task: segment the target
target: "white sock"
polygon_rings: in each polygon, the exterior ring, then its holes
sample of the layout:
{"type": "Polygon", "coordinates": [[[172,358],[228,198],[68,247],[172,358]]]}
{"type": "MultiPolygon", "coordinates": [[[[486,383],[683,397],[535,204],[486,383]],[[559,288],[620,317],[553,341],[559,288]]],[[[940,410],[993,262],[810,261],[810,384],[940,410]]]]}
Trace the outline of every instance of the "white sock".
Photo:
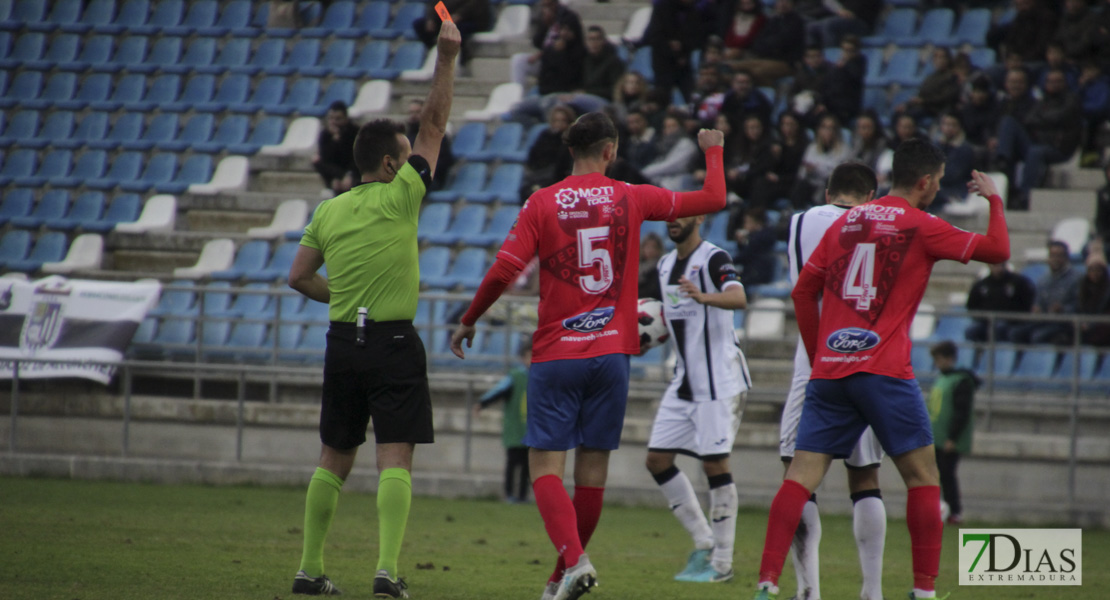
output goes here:
{"type": "Polygon", "coordinates": [[[881,497],[867,496],[855,501],[853,507],[853,530],[857,545],[863,579],[863,584],[860,596],[862,600],[882,600],[882,575],[886,528],[886,510],[881,497]]]}
{"type": "Polygon", "coordinates": [[[920,600],[934,599],[936,596],[935,590],[933,591],[927,591],[913,588],[912,592],[915,599],[920,600]]]}
{"type": "Polygon", "coordinates": [[[714,543],[711,561],[714,569],[721,573],[726,573],[732,569],[736,523],[736,517],[738,509],[738,496],[736,487],[733,482],[723,486],[709,489],[711,525],[714,543]]]}
{"type": "Polygon", "coordinates": [[[685,474],[679,471],[677,475],[660,486],[667,500],[672,512],[691,536],[697,549],[709,549],[714,547],[713,534],[696,496],[691,483],[685,474]]]}
{"type": "Polygon", "coordinates": [[[816,501],[810,500],[804,506],[800,522],[791,545],[791,555],[798,583],[797,594],[798,599],[808,598],[816,600],[820,598],[819,583],[819,545],[822,531],[820,518],[816,501]]]}

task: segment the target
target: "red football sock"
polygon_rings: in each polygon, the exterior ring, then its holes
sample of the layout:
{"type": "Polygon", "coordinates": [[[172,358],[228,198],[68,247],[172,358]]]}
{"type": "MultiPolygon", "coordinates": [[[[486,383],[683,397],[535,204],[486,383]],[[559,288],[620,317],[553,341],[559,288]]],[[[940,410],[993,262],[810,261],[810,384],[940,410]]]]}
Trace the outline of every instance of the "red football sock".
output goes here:
{"type": "Polygon", "coordinates": [[[583,553],[582,543],[578,534],[576,510],[559,477],[552,475],[545,475],[532,482],[537,507],[545,524],[545,528],[561,559],[567,564],[576,564],[583,553]]]}
{"type": "Polygon", "coordinates": [[[776,586],[805,505],[811,496],[811,492],[798,482],[791,480],[784,480],[770,507],[769,518],[760,568],[759,582],[770,582],[776,586]]]}
{"type": "Polygon", "coordinates": [[[940,514],[940,504],[941,492],[939,486],[921,486],[908,489],[907,510],[907,523],[910,535],[915,588],[924,591],[931,591],[935,589],[935,580],[938,575],[942,543],[943,529],[940,514]]]}
{"type": "MultiPolygon", "coordinates": [[[[576,486],[573,501],[577,517],[577,530],[583,549],[587,546],[598,523],[602,509],[603,503],[604,487],[598,487],[576,486]]],[[[564,557],[560,554],[554,571],[549,579],[550,583],[561,579],[566,568],[564,557]]]]}

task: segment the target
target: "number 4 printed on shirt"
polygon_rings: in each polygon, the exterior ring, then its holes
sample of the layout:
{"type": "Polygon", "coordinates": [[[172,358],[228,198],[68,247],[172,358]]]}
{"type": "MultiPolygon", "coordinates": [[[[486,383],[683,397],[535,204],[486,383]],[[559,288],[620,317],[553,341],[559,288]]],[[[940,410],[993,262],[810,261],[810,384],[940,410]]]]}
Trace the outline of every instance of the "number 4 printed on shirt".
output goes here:
{"type": "Polygon", "coordinates": [[[605,248],[594,248],[594,242],[608,240],[609,226],[594,227],[577,230],[578,262],[580,268],[585,269],[597,266],[599,275],[584,275],[579,278],[579,285],[587,294],[602,294],[611,287],[614,277],[610,252],[605,248]]]}
{"type": "Polygon", "coordinates": [[[870,310],[871,301],[877,297],[877,292],[874,286],[874,276],[876,252],[876,243],[860,243],[856,245],[847,273],[842,290],[842,297],[846,300],[856,300],[856,309],[861,311],[870,310]]]}

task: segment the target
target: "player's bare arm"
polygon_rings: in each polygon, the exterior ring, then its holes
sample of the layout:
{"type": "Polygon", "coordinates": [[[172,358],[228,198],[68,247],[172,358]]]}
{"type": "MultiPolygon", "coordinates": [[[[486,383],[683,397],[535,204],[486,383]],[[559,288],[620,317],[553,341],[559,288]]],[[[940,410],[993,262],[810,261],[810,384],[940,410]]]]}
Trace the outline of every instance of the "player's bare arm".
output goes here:
{"type": "Polygon", "coordinates": [[[327,280],[317,272],[324,263],[324,257],[319,250],[304,245],[300,245],[291,266],[288,281],[289,286],[311,299],[323,303],[330,303],[330,293],[327,280]]]}
{"type": "Polygon", "coordinates": [[[450,21],[444,21],[441,26],[437,47],[437,59],[430,89],[420,117],[420,128],[413,146],[413,153],[422,157],[428,162],[431,175],[434,176],[442,140],[445,134],[452,103],[455,71],[455,60],[461,46],[461,36],[455,24],[450,21]]]}
{"type": "Polygon", "coordinates": [[[730,285],[720,292],[702,293],[695,284],[684,276],[679,278],[679,290],[699,304],[729,310],[745,309],[747,305],[746,293],[742,285],[730,285]]]}

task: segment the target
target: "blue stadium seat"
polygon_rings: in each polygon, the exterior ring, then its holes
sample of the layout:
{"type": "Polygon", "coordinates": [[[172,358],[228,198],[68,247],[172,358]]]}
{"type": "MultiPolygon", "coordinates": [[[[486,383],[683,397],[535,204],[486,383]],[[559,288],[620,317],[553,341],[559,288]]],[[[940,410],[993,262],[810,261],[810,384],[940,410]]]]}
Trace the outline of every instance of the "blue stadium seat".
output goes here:
{"type": "Polygon", "coordinates": [[[214,0],[191,0],[188,5],[188,11],[178,25],[164,27],[161,32],[162,35],[183,36],[190,36],[196,34],[199,29],[211,27],[215,24],[218,14],[218,3],[214,0]]]}
{"type": "Polygon", "coordinates": [[[179,194],[184,193],[190,185],[211,182],[212,172],[212,157],[204,154],[195,154],[188,157],[172,181],[157,184],[153,187],[157,193],[179,194]]]}
{"type": "Polygon", "coordinates": [[[79,37],[74,34],[60,34],[53,39],[45,55],[40,59],[25,60],[20,66],[27,69],[50,70],[60,64],[72,62],[76,58],[79,45],[79,37]]]}
{"type": "Polygon", "coordinates": [[[469,201],[486,203],[497,200],[503,203],[519,204],[523,202],[519,195],[521,186],[523,181],[524,171],[523,165],[517,164],[501,164],[496,168],[491,176],[487,186],[480,193],[468,193],[466,196],[469,201]]]}
{"type": "Polygon", "coordinates": [[[53,74],[47,82],[41,93],[37,98],[24,101],[21,105],[28,108],[43,110],[52,108],[62,102],[73,98],[76,88],[76,74],[69,72],[59,72],[53,74]]]}
{"type": "Polygon", "coordinates": [[[329,319],[329,305],[311,300],[306,300],[299,312],[293,315],[289,316],[287,320],[295,322],[308,323],[327,324],[329,319]]]}
{"type": "Polygon", "coordinates": [[[1054,350],[1031,349],[1022,351],[1020,357],[1016,363],[1011,374],[1013,380],[1004,382],[1004,385],[1029,389],[1044,389],[1052,386],[1050,380],[1055,372],[1059,354],[1054,350]]]}
{"type": "Polygon", "coordinates": [[[235,38],[228,40],[224,40],[221,45],[220,52],[210,64],[197,66],[192,70],[197,73],[210,74],[221,74],[235,68],[245,68],[250,55],[250,39],[235,38]]]}
{"type": "Polygon", "coordinates": [[[196,321],[191,318],[179,318],[174,317],[162,319],[157,326],[157,331],[150,344],[161,356],[185,356],[193,354],[196,332],[196,321]]]}
{"type": "MultiPolygon", "coordinates": [[[[149,110],[153,108],[141,102],[146,89],[146,77],[141,74],[127,74],[115,81],[115,85],[110,97],[102,101],[92,101],[89,105],[92,110],[113,112],[125,107],[129,110],[149,110]]],[[[101,73],[102,76],[112,79],[112,75],[101,73]]]]}
{"type": "Polygon", "coordinates": [[[248,139],[244,143],[227,144],[227,151],[234,154],[249,155],[255,154],[264,146],[281,144],[284,134],[284,119],[276,116],[272,116],[264,118],[255,125],[248,139]]]}
{"type": "Polygon", "coordinates": [[[362,77],[370,72],[383,69],[388,61],[390,54],[389,42],[381,40],[371,40],[363,46],[354,62],[350,67],[335,70],[333,75],[340,77],[362,77]]]}
{"type": "Polygon", "coordinates": [[[67,139],[56,139],[51,142],[56,147],[72,149],[87,145],[89,141],[102,139],[108,132],[108,114],[101,112],[86,113],[71,136],[67,139]]]}
{"type": "Polygon", "coordinates": [[[26,23],[29,29],[36,31],[54,32],[65,27],[67,32],[82,33],[88,31],[92,27],[84,25],[80,22],[82,0],[54,0],[51,10],[44,20],[26,23]]]}
{"type": "MultiPolygon", "coordinates": [[[[110,25],[115,15],[115,0],[91,0],[88,4],[80,20],[80,25],[88,28],[77,33],[85,33],[96,28],[110,25]]],[[[62,26],[63,31],[69,31],[68,27],[62,26]]]]}
{"type": "Polygon", "coordinates": [[[163,70],[168,67],[172,68],[177,65],[181,57],[182,49],[182,38],[176,37],[159,37],[142,63],[128,66],[128,71],[148,74],[163,70]]]}
{"type": "Polygon", "coordinates": [[[474,160],[474,154],[480,152],[483,148],[485,144],[486,134],[486,124],[481,122],[472,122],[464,125],[459,129],[452,140],[452,153],[457,157],[469,160],[474,160]]]}
{"type": "Polygon", "coordinates": [[[328,37],[341,30],[346,30],[352,27],[356,20],[355,3],[348,0],[342,0],[329,3],[321,21],[318,26],[301,28],[299,32],[301,36],[316,38],[328,37]]]}
{"type": "Polygon", "coordinates": [[[156,316],[175,316],[179,317],[194,316],[198,314],[197,295],[194,282],[187,280],[176,280],[169,283],[167,287],[188,289],[163,289],[158,301],[149,314],[156,316]]]}
{"type": "Polygon", "coordinates": [[[451,216],[451,206],[447,204],[439,204],[437,205],[425,205],[422,210],[419,218],[417,231],[418,231],[418,241],[425,241],[428,235],[445,232],[450,222],[451,216]]]}
{"type": "Polygon", "coordinates": [[[246,272],[243,276],[248,282],[268,282],[286,279],[299,246],[298,242],[287,242],[278,247],[264,267],[246,272]]]}
{"type": "Polygon", "coordinates": [[[94,27],[95,32],[116,35],[126,30],[132,29],[145,24],[149,16],[150,8],[149,0],[127,0],[120,7],[111,23],[94,27]]]}
{"type": "Polygon", "coordinates": [[[208,315],[226,315],[232,303],[232,296],[230,292],[232,285],[230,281],[212,281],[205,284],[203,293],[200,294],[199,299],[200,303],[198,307],[199,314],[208,315]]]}
{"type": "Polygon", "coordinates": [[[267,75],[291,75],[299,72],[303,69],[314,67],[319,60],[320,44],[319,40],[313,39],[302,39],[295,44],[281,64],[266,69],[267,75]]]}
{"type": "Polygon", "coordinates": [[[295,352],[287,353],[282,357],[291,360],[297,360],[314,363],[319,363],[323,361],[326,341],[327,325],[312,325],[305,328],[300,342],[295,352]]]}
{"type": "MultiPolygon", "coordinates": [[[[1062,352],[1060,362],[1053,376],[1058,388],[1070,390],[1073,377],[1075,354],[1069,349],[1062,352]]],[[[1098,352],[1092,349],[1081,349],[1079,353],[1078,371],[1074,375],[1078,375],[1081,390],[1083,385],[1094,377],[1099,357],[1098,352]]]]}
{"type": "Polygon", "coordinates": [[[907,38],[897,40],[898,46],[923,46],[929,44],[934,44],[939,40],[947,40],[951,36],[955,15],[951,8],[932,8],[925,13],[920,24],[915,33],[907,38]]]}
{"type": "Polygon", "coordinates": [[[354,42],[350,40],[336,40],[331,43],[317,65],[310,67],[306,67],[300,70],[301,75],[316,77],[324,77],[332,74],[339,70],[345,69],[349,67],[354,57],[354,42]]]}
{"type": "Polygon", "coordinates": [[[285,293],[277,297],[276,308],[276,313],[274,316],[280,320],[286,320],[292,316],[300,312],[305,302],[304,296],[298,293],[293,294],[285,293]]]}
{"type": "Polygon", "coordinates": [[[240,115],[233,115],[223,118],[210,141],[194,144],[192,149],[199,152],[222,152],[229,145],[242,143],[246,138],[249,126],[249,121],[247,117],[240,115]]]}
{"type": "Polygon", "coordinates": [[[222,358],[243,361],[267,361],[272,358],[273,348],[272,341],[267,343],[269,327],[268,323],[254,322],[236,322],[233,326],[224,351],[212,353],[214,357],[218,359],[222,358]]]}
{"type": "Polygon", "coordinates": [[[96,65],[102,65],[110,61],[113,48],[113,41],[109,35],[96,35],[85,39],[82,45],[79,54],[70,61],[60,62],[56,65],[59,69],[67,71],[83,71],[91,69],[96,65]]]}
{"type": "MultiPolygon", "coordinates": [[[[184,89],[176,102],[165,103],[160,106],[163,111],[184,112],[191,110],[196,106],[203,104],[211,103],[215,92],[215,77],[211,75],[195,75],[187,81],[184,89]]],[[[208,112],[214,112],[223,108],[211,108],[208,112]]]]}
{"type": "Polygon", "coordinates": [[[244,102],[229,105],[229,109],[233,112],[240,113],[253,113],[261,110],[265,110],[272,106],[280,104],[286,93],[286,77],[269,76],[263,79],[254,86],[251,96],[244,102]]]}
{"type": "Polygon", "coordinates": [[[994,49],[985,47],[973,48],[969,53],[969,58],[973,66],[981,69],[985,69],[994,66],[996,62],[996,55],[994,49]]]}
{"type": "Polygon", "coordinates": [[[72,152],[68,150],[53,150],[45,156],[35,173],[29,176],[17,177],[13,181],[16,186],[40,187],[55,178],[62,179],[68,176],[72,166],[72,152]]]}
{"type": "Polygon", "coordinates": [[[1029,263],[1021,269],[1020,273],[1036,285],[1043,276],[1047,274],[1049,270],[1047,263],[1041,262],[1029,263]]]}
{"type": "MultiPolygon", "coordinates": [[[[349,106],[353,105],[356,94],[356,87],[353,81],[341,79],[333,79],[324,94],[317,99],[310,92],[304,94],[306,101],[299,104],[298,113],[311,116],[323,117],[328,107],[335,101],[340,101],[349,106]],[[311,97],[312,103],[306,100],[311,97]]],[[[286,101],[286,105],[290,103],[291,99],[297,91],[297,85],[304,81],[313,81],[315,80],[300,79],[295,85],[286,101]]]]}
{"type": "Polygon", "coordinates": [[[146,23],[131,27],[130,31],[136,34],[150,36],[179,25],[184,15],[184,0],[160,0],[152,8],[149,19],[146,23]]]}
{"type": "Polygon", "coordinates": [[[93,140],[88,143],[89,148],[109,150],[119,148],[123,143],[138,140],[142,133],[143,127],[143,116],[139,113],[125,113],[118,117],[106,137],[100,140],[93,140]]]}
{"type": "Polygon", "coordinates": [[[0,226],[4,225],[13,218],[26,216],[30,213],[34,202],[32,190],[25,188],[16,188],[8,190],[4,195],[2,203],[0,201],[0,226]]]}
{"type": "Polygon", "coordinates": [[[864,46],[876,47],[883,46],[889,43],[898,43],[913,36],[917,21],[917,12],[910,8],[897,8],[889,12],[875,35],[862,37],[861,41],[864,46]]]}
{"type": "Polygon", "coordinates": [[[146,93],[136,105],[138,110],[148,111],[178,102],[181,87],[181,79],[179,75],[173,74],[162,74],[153,80],[146,93]]]}
{"type": "Polygon", "coordinates": [[[534,125],[530,128],[518,147],[505,151],[501,157],[503,161],[522,163],[526,161],[529,151],[542,132],[547,129],[547,123],[539,123],[534,125]]]}
{"type": "Polygon", "coordinates": [[[73,98],[54,103],[55,108],[67,110],[82,110],[94,103],[102,103],[106,102],[112,90],[112,84],[111,75],[104,73],[97,73],[86,76],[73,98]]]}
{"type": "Polygon", "coordinates": [[[116,73],[122,70],[136,71],[144,68],[143,63],[148,50],[148,38],[134,36],[125,38],[120,42],[112,58],[108,63],[93,66],[94,70],[116,73]]]}
{"type": "Polygon", "coordinates": [[[23,110],[13,115],[8,122],[3,134],[0,138],[0,147],[8,147],[14,145],[25,146],[27,141],[34,138],[38,130],[40,122],[40,111],[23,110]]]}
{"type": "Polygon", "coordinates": [[[1101,364],[1088,381],[1083,384],[1082,389],[1082,393],[1105,397],[1110,393],[1110,354],[1102,355],[1101,364]]]}
{"type": "Polygon", "coordinates": [[[216,312],[206,310],[205,314],[215,316],[234,317],[266,318],[268,313],[272,317],[273,309],[269,307],[271,298],[268,293],[270,288],[268,283],[250,283],[242,286],[245,291],[236,294],[233,302],[224,311],[216,312]]]}
{"type": "Polygon", "coordinates": [[[466,248],[459,252],[445,275],[441,277],[431,277],[425,278],[426,283],[433,288],[450,289],[456,287],[461,287],[465,289],[476,289],[480,283],[486,268],[486,253],[484,249],[476,248],[466,248]]]}
{"type": "Polygon", "coordinates": [[[232,324],[229,320],[222,318],[218,319],[209,319],[203,320],[200,324],[199,342],[202,354],[206,358],[213,358],[213,353],[217,352],[225,346],[231,330],[232,324]]]}
{"type": "Polygon", "coordinates": [[[77,160],[72,170],[67,177],[52,177],[50,183],[53,187],[66,188],[82,186],[86,181],[98,178],[102,176],[106,167],[106,153],[102,150],[87,150],[77,160]]]}
{"type": "Polygon", "coordinates": [[[9,262],[21,260],[25,258],[31,247],[32,241],[32,236],[30,231],[22,230],[8,230],[0,240],[0,268],[6,267],[9,262]]]}
{"type": "Polygon", "coordinates": [[[992,355],[981,360],[979,371],[982,376],[987,377],[989,365],[993,364],[993,374],[995,378],[996,385],[1003,379],[1010,377],[1014,370],[1017,356],[1017,352],[1013,347],[1009,346],[997,345],[992,355]]]}
{"type": "Polygon", "coordinates": [[[147,162],[144,170],[138,178],[120,183],[119,187],[125,191],[138,192],[145,192],[160,184],[166,184],[172,180],[177,170],[178,163],[176,154],[164,153],[151,156],[147,162]]]}
{"type": "Polygon", "coordinates": [[[436,278],[443,277],[446,273],[450,258],[450,249],[440,246],[434,246],[423,249],[419,256],[419,266],[420,278],[423,283],[429,277],[436,278]]]}
{"type": "Polygon", "coordinates": [[[650,46],[643,46],[636,51],[629,65],[628,71],[640,73],[648,82],[654,82],[654,74],[652,64],[652,56],[650,46]]]}
{"type": "MultiPolygon", "coordinates": [[[[228,110],[230,106],[241,104],[245,102],[251,85],[250,78],[241,74],[233,74],[225,78],[220,84],[211,100],[192,104],[192,109],[204,112],[221,112],[228,110]]],[[[197,76],[201,77],[211,77],[209,76],[197,76]]]]}
{"type": "MultiPolygon", "coordinates": [[[[916,49],[898,49],[890,58],[884,67],[877,83],[879,85],[887,85],[895,83],[905,86],[917,87],[923,78],[918,72],[919,55],[916,49]]],[[[868,84],[873,83],[868,80],[868,84]]]]}
{"type": "Polygon", "coordinates": [[[386,68],[373,70],[368,73],[370,78],[392,80],[399,76],[402,71],[420,69],[424,60],[425,47],[420,42],[409,42],[397,47],[386,68]]]}
{"type": "Polygon", "coordinates": [[[266,112],[284,115],[300,112],[304,114],[311,113],[318,104],[320,81],[315,78],[299,78],[292,86],[284,99],[279,99],[281,103],[270,103],[265,108],[266,112]]]}
{"type": "Polygon", "coordinates": [[[449,185],[444,189],[428,193],[426,197],[429,202],[452,202],[469,194],[475,194],[480,193],[486,181],[487,167],[485,163],[469,163],[461,166],[455,173],[449,185]]]}
{"type": "Polygon", "coordinates": [[[384,29],[388,26],[390,14],[390,7],[388,2],[382,1],[374,1],[366,3],[353,26],[341,29],[334,32],[336,36],[343,38],[359,38],[367,34],[366,32],[384,29]]]}
{"type": "Polygon", "coordinates": [[[60,232],[47,232],[39,236],[35,242],[33,247],[26,257],[21,260],[6,261],[6,269],[13,271],[31,273],[38,271],[44,263],[61,261],[65,255],[67,247],[66,235],[60,232]]]}
{"type": "Polygon", "coordinates": [[[936,40],[936,44],[941,46],[952,47],[964,44],[969,44],[973,47],[978,48],[986,45],[986,36],[991,24],[991,10],[987,8],[967,8],[963,12],[955,29],[949,37],[936,40]]]}
{"type": "Polygon", "coordinates": [[[945,340],[958,341],[963,340],[965,330],[970,326],[972,322],[971,318],[963,314],[949,314],[938,317],[935,329],[932,335],[928,337],[926,341],[933,342],[937,342],[945,340]]]}
{"type": "Polygon", "coordinates": [[[212,37],[222,37],[231,33],[237,36],[255,36],[259,33],[257,29],[250,26],[251,8],[251,0],[233,0],[233,1],[225,3],[217,21],[212,26],[201,26],[196,29],[196,33],[201,36],[212,37]]]}
{"type": "Polygon", "coordinates": [[[82,227],[85,231],[102,233],[106,233],[114,229],[117,224],[134,222],[139,218],[141,207],[140,197],[136,194],[121,194],[114,198],[101,218],[93,222],[84,223],[82,227]]]}
{"type": "Polygon", "coordinates": [[[178,130],[179,122],[177,113],[161,113],[154,116],[151,120],[142,136],[136,141],[125,142],[121,145],[124,150],[149,150],[174,139],[178,130]]]}
{"type": "Polygon", "coordinates": [[[33,23],[38,23],[43,21],[45,17],[45,9],[46,3],[39,0],[15,0],[14,4],[11,4],[11,11],[7,20],[0,22],[0,28],[7,29],[18,29],[33,23]]]}
{"type": "Polygon", "coordinates": [[[519,213],[519,208],[515,206],[503,206],[494,212],[485,229],[479,234],[468,238],[465,243],[478,246],[486,246],[499,245],[504,241],[516,220],[519,213]]]}
{"type": "Polygon", "coordinates": [[[131,338],[127,351],[128,357],[141,359],[142,358],[159,356],[160,352],[152,343],[158,328],[158,320],[156,317],[147,315],[139,324],[131,338]]]}
{"type": "Polygon", "coordinates": [[[517,148],[520,144],[523,133],[523,124],[515,122],[508,122],[499,126],[489,138],[484,148],[471,153],[469,160],[488,162],[500,159],[517,148]]]}
{"type": "Polygon", "coordinates": [[[233,73],[255,75],[261,72],[270,73],[272,69],[279,69],[285,54],[285,41],[280,39],[268,39],[260,43],[246,64],[239,66],[231,66],[229,70],[233,73]]]}
{"type": "Polygon", "coordinates": [[[104,195],[100,192],[86,192],[76,198],[63,218],[46,220],[43,225],[48,229],[53,229],[65,231],[72,231],[82,226],[86,223],[97,221],[102,216],[105,206],[104,195]]]}
{"type": "Polygon", "coordinates": [[[400,7],[388,25],[382,28],[370,30],[368,35],[373,39],[393,39],[404,36],[410,39],[415,39],[415,34],[412,30],[412,25],[415,20],[422,17],[425,11],[425,4],[417,2],[408,2],[400,7]]]}
{"type": "Polygon", "coordinates": [[[158,143],[156,147],[161,150],[178,152],[197,147],[211,139],[214,125],[214,115],[206,113],[198,113],[189,118],[181,129],[176,138],[158,143]]]}
{"type": "Polygon", "coordinates": [[[196,38],[190,42],[184,53],[176,63],[162,66],[162,71],[168,73],[186,74],[194,72],[201,68],[211,65],[215,57],[216,49],[216,40],[212,38],[196,38]]]}
{"type": "Polygon", "coordinates": [[[459,210],[448,228],[441,233],[431,234],[425,237],[428,241],[434,244],[452,245],[464,239],[468,236],[479,234],[485,226],[487,209],[480,205],[467,205],[459,210]]]}
{"type": "Polygon", "coordinates": [[[90,188],[102,190],[111,189],[119,185],[123,181],[133,181],[138,178],[142,165],[142,155],[138,152],[126,152],[116,156],[104,177],[86,181],[85,185],[90,188]]]}
{"type": "Polygon", "coordinates": [[[9,54],[4,58],[0,60],[0,68],[7,69],[13,69],[27,61],[34,61],[41,58],[45,49],[46,41],[45,35],[41,33],[24,33],[17,38],[13,47],[9,54]]]}
{"type": "MultiPolygon", "coordinates": [[[[280,360],[290,359],[290,355],[295,353],[295,349],[299,344],[304,331],[304,326],[300,324],[293,324],[283,323],[278,326],[278,335],[277,346],[278,356],[280,360]]],[[[273,345],[273,331],[272,327],[263,346],[270,349],[273,345]]]]}
{"type": "Polygon", "coordinates": [[[4,160],[2,169],[0,167],[0,186],[5,186],[10,185],[15,179],[32,176],[37,166],[37,156],[35,151],[31,149],[18,149],[9,154],[4,160]]]}

